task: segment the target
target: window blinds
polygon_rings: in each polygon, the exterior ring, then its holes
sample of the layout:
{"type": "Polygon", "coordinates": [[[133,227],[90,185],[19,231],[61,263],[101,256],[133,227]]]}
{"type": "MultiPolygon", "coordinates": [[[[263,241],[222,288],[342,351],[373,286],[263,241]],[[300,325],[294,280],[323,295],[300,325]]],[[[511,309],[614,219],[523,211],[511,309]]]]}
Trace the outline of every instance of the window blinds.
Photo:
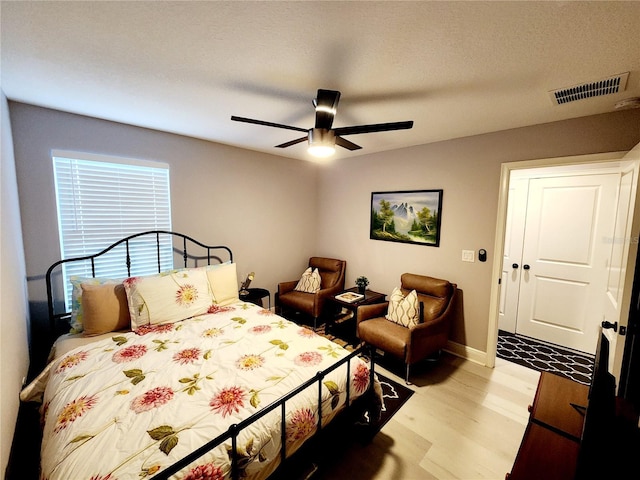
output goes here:
{"type": "MultiPolygon", "coordinates": [[[[54,153],[53,162],[62,258],[80,257],[94,254],[126,236],[149,230],[171,230],[169,171],[168,164],[88,155],[54,153]]],[[[157,247],[155,238],[133,239],[128,246],[132,260],[131,275],[141,275],[158,272],[157,247]]],[[[102,278],[125,278],[127,274],[126,263],[126,246],[122,244],[98,259],[95,265],[95,276],[102,278]]],[[[63,277],[67,310],[71,305],[71,276],[92,277],[91,262],[87,261],[63,265],[63,277]]],[[[172,244],[170,236],[162,235],[160,251],[162,271],[173,268],[172,244]]]]}

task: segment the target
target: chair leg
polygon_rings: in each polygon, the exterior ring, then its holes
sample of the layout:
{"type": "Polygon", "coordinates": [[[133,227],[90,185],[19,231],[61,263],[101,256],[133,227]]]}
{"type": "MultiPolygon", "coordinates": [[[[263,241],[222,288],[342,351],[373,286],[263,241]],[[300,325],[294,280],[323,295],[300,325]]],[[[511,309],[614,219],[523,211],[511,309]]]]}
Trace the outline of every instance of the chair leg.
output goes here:
{"type": "Polygon", "coordinates": [[[410,371],[410,364],[408,363],[406,364],[405,373],[405,381],[406,385],[411,385],[411,382],[409,381],[410,371]]]}

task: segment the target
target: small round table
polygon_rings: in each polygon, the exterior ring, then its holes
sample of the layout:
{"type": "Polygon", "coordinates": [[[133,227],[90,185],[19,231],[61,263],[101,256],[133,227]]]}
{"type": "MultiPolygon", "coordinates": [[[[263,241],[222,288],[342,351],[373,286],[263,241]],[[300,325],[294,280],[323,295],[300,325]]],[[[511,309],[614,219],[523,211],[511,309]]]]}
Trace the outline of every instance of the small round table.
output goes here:
{"type": "Polygon", "coordinates": [[[240,293],[239,296],[240,300],[252,303],[264,307],[262,299],[266,297],[268,298],[269,311],[271,307],[270,291],[266,289],[260,288],[249,288],[246,290],[250,293],[244,295],[240,293]]]}

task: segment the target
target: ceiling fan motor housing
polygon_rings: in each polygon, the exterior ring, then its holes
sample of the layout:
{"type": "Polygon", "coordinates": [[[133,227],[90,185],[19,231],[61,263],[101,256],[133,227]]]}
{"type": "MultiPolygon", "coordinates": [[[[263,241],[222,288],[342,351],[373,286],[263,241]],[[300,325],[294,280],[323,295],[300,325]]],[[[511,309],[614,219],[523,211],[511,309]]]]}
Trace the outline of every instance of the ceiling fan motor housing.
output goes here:
{"type": "Polygon", "coordinates": [[[321,144],[322,145],[335,145],[335,135],[334,131],[322,128],[314,128],[309,130],[309,145],[321,144]]]}

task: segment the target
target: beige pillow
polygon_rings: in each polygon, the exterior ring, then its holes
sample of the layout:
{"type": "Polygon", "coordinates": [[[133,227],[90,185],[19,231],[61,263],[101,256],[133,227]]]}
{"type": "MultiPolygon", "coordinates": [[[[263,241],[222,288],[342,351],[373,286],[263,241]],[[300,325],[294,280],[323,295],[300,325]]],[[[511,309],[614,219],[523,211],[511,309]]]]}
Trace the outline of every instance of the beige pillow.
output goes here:
{"type": "Polygon", "coordinates": [[[124,278],[115,279],[109,278],[99,278],[79,276],[70,276],[70,282],[72,286],[72,302],[70,323],[71,327],[70,333],[74,334],[81,333],[84,329],[83,325],[82,290],[82,285],[85,284],[99,285],[106,284],[122,284],[124,278]]]}
{"type": "Polygon", "coordinates": [[[84,336],[93,336],[115,331],[128,329],[130,326],[130,319],[125,288],[122,283],[114,284],[97,284],[81,283],[82,296],[84,336]]]}
{"type": "Polygon", "coordinates": [[[395,287],[390,297],[388,311],[386,318],[391,321],[406,327],[411,328],[419,323],[419,305],[417,293],[414,289],[405,297],[400,288],[395,287]]]}
{"type": "Polygon", "coordinates": [[[318,269],[313,270],[309,266],[303,273],[294,290],[309,293],[315,293],[319,291],[321,286],[321,278],[318,269]]]}
{"type": "Polygon", "coordinates": [[[223,263],[223,264],[212,267],[207,270],[207,276],[213,293],[215,304],[222,306],[228,305],[239,301],[239,293],[237,273],[237,268],[235,263],[223,263]]]}

